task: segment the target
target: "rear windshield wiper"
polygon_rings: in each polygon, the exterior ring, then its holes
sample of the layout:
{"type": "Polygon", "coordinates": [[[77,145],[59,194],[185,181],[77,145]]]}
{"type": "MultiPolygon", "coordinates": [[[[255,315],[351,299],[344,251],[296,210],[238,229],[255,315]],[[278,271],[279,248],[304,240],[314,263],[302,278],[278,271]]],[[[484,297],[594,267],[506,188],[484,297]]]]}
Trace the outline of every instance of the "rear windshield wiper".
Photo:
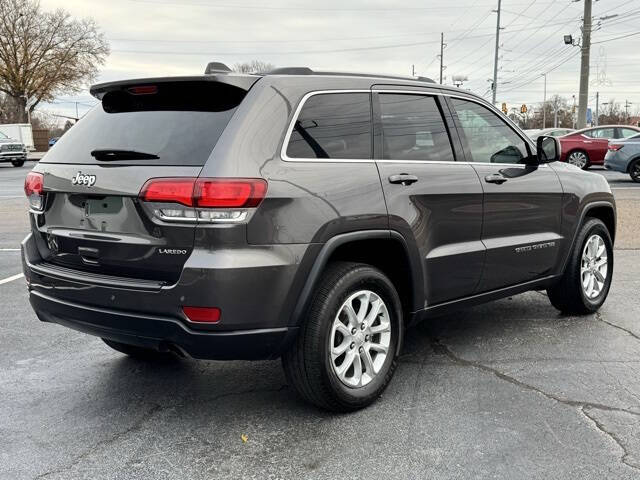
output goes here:
{"type": "Polygon", "coordinates": [[[95,158],[100,161],[132,160],[146,160],[159,159],[160,157],[154,154],[153,154],[131,150],[109,149],[99,149],[91,151],[91,155],[95,158]]]}

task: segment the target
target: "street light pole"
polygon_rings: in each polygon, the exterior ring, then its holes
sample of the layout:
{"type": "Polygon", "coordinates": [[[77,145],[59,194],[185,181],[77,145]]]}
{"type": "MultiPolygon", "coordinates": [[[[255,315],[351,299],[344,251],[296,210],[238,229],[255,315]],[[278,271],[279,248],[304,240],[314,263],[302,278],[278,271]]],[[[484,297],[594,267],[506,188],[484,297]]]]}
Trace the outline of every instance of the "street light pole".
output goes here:
{"type": "Polygon", "coordinates": [[[590,57],[592,18],[592,0],[584,0],[584,12],[581,53],[581,63],[580,84],[579,99],[578,120],[577,124],[579,130],[586,127],[586,119],[588,100],[590,57]]]}
{"type": "Polygon", "coordinates": [[[599,126],[599,92],[596,92],[596,104],[595,123],[594,121],[595,126],[599,126]]]}
{"type": "Polygon", "coordinates": [[[544,90],[543,111],[543,129],[547,128],[546,127],[546,104],[547,84],[547,73],[545,73],[541,75],[545,76],[544,77],[544,90]]]}
{"type": "Polygon", "coordinates": [[[440,52],[440,79],[439,77],[440,82],[438,83],[443,84],[443,73],[444,67],[443,63],[444,43],[444,35],[445,34],[441,33],[440,52]]]}

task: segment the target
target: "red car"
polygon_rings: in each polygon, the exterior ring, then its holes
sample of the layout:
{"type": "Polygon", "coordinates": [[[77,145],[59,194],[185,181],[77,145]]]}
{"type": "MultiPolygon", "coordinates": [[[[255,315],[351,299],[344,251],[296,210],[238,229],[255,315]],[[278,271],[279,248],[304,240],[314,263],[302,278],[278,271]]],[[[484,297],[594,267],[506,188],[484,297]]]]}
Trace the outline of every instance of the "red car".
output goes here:
{"type": "Polygon", "coordinates": [[[592,165],[603,165],[605,156],[607,152],[609,140],[626,138],[640,133],[640,128],[628,125],[609,125],[605,126],[593,127],[577,131],[559,138],[562,148],[561,160],[579,167],[585,169],[592,165]]]}

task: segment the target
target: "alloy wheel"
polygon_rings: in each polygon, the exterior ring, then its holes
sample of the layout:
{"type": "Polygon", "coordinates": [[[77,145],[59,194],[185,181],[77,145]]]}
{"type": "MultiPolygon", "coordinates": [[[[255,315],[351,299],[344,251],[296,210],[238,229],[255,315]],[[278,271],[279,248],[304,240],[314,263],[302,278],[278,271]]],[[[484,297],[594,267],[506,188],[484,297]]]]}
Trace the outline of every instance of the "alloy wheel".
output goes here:
{"type": "Polygon", "coordinates": [[[586,156],[584,153],[580,152],[574,152],[568,156],[568,163],[569,163],[578,167],[582,169],[586,166],[588,161],[586,156]]]}
{"type": "Polygon", "coordinates": [[[331,364],[334,372],[342,383],[352,388],[362,387],[370,383],[380,372],[388,355],[391,341],[391,323],[387,306],[380,296],[370,290],[363,290],[350,295],[340,308],[333,322],[330,338],[330,350],[331,364]]]}
{"type": "Polygon", "coordinates": [[[630,173],[631,176],[634,181],[640,181],[640,160],[633,165],[631,166],[630,173]]]}
{"type": "Polygon", "coordinates": [[[598,297],[604,288],[606,282],[608,271],[608,260],[607,251],[604,240],[600,235],[594,234],[586,241],[583,251],[581,262],[581,281],[584,294],[587,298],[592,300],[598,297]]]}

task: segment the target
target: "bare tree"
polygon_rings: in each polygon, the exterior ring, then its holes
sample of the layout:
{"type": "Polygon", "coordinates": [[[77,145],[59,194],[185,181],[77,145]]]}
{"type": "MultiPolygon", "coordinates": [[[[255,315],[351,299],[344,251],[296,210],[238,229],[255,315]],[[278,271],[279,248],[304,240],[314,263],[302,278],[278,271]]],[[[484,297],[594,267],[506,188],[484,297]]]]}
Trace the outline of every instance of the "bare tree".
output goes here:
{"type": "Polygon", "coordinates": [[[31,101],[30,109],[32,112],[39,102],[51,100],[59,95],[79,92],[85,84],[95,79],[99,66],[103,65],[109,52],[108,43],[92,19],[74,20],[66,10],[59,9],[52,12],[42,12],[38,0],[0,0],[0,89],[15,106],[16,116],[15,121],[25,122],[26,118],[25,108],[28,97],[31,101]]]}
{"type": "Polygon", "coordinates": [[[274,65],[270,63],[257,60],[253,60],[248,62],[235,63],[232,69],[237,72],[242,73],[262,73],[267,72],[274,69],[274,65]]]}

